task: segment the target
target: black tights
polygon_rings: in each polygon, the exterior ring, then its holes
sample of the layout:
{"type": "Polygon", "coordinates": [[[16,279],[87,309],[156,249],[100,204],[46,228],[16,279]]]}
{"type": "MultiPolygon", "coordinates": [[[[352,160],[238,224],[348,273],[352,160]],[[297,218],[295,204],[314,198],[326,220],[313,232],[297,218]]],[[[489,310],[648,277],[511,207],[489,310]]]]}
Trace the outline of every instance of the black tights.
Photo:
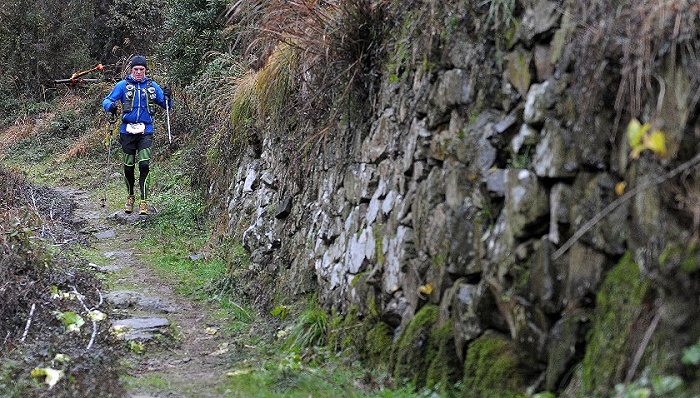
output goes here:
{"type": "MultiPolygon", "coordinates": [[[[147,160],[139,162],[139,184],[141,197],[141,200],[146,200],[148,187],[146,185],[148,181],[149,166],[149,162],[150,161],[147,160]]],[[[124,165],[124,175],[127,183],[128,193],[130,195],[134,195],[135,175],[135,166],[130,166],[124,165]]]]}

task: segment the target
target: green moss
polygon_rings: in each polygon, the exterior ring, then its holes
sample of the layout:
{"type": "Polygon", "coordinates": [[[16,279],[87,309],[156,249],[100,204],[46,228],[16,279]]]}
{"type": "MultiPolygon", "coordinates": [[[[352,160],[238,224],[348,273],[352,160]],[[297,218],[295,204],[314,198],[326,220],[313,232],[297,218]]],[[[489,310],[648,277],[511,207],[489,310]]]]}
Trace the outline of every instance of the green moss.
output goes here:
{"type": "Polygon", "coordinates": [[[677,268],[686,273],[692,273],[698,271],[700,268],[700,249],[697,243],[693,242],[687,244],[680,244],[673,242],[667,245],[660,256],[659,261],[663,271],[672,272],[677,268]]]}
{"type": "Polygon", "coordinates": [[[441,253],[442,254],[438,254],[432,258],[432,260],[433,266],[437,267],[441,267],[445,266],[446,262],[446,255],[441,253]]]}
{"type": "Polygon", "coordinates": [[[379,316],[379,311],[377,303],[376,296],[373,292],[372,294],[368,294],[366,297],[366,303],[368,312],[371,317],[375,318],[379,316]]]}
{"type": "Polygon", "coordinates": [[[328,345],[333,351],[340,352],[350,347],[358,347],[358,342],[362,342],[361,330],[360,328],[362,324],[357,315],[358,312],[356,308],[351,308],[348,314],[344,316],[338,314],[334,312],[331,316],[328,329],[328,345]]]}
{"type": "Polygon", "coordinates": [[[351,350],[353,354],[359,354],[358,359],[365,361],[374,368],[386,366],[390,361],[393,332],[393,328],[375,316],[359,317],[357,308],[353,308],[347,316],[341,316],[336,313],[332,313],[329,323],[328,342],[331,349],[337,352],[351,350]]]}
{"type": "Polygon", "coordinates": [[[431,388],[436,388],[441,395],[448,396],[454,396],[455,392],[455,383],[461,379],[461,365],[455,353],[455,344],[452,321],[448,321],[433,331],[430,337],[430,350],[428,354],[429,365],[426,378],[426,385],[431,388]]]}
{"type": "Polygon", "coordinates": [[[393,329],[386,323],[379,321],[367,331],[362,349],[363,356],[363,360],[367,361],[370,365],[375,366],[386,364],[389,362],[391,350],[388,349],[392,344],[393,329]]]}
{"type": "Polygon", "coordinates": [[[410,380],[412,384],[419,388],[425,386],[427,370],[430,364],[429,357],[429,345],[431,330],[437,319],[438,315],[438,307],[434,305],[426,305],[418,312],[401,333],[397,342],[392,351],[392,359],[391,363],[396,377],[410,380]]]}
{"type": "Polygon", "coordinates": [[[468,347],[464,366],[464,384],[463,397],[492,398],[524,398],[525,378],[511,342],[504,336],[493,334],[487,334],[478,338],[468,347]]]}
{"type": "Polygon", "coordinates": [[[583,362],[582,388],[587,396],[608,396],[611,392],[612,387],[623,379],[630,347],[630,336],[633,332],[633,326],[640,312],[640,308],[648,290],[648,284],[640,277],[639,268],[628,252],[606,276],[597,296],[593,327],[590,335],[583,362]]]}
{"type": "Polygon", "coordinates": [[[375,224],[373,227],[373,235],[375,242],[375,251],[377,260],[377,264],[383,266],[385,262],[385,257],[383,249],[383,244],[382,224],[375,224]]]}

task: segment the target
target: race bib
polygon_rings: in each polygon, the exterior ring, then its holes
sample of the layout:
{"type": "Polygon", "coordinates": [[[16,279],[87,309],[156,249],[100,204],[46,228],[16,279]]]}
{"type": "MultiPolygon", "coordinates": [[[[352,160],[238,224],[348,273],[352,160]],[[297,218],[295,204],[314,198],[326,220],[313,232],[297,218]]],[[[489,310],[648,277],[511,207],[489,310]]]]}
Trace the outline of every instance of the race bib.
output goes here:
{"type": "Polygon", "coordinates": [[[128,123],[126,126],[126,131],[130,134],[143,134],[145,130],[145,124],[143,123],[128,123]]]}

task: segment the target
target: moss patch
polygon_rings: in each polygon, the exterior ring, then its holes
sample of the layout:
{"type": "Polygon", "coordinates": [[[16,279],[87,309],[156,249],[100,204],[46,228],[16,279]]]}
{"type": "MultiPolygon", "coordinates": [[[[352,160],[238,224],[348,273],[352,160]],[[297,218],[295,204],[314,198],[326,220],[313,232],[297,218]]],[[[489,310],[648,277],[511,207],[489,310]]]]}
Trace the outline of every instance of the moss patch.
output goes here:
{"type": "Polygon", "coordinates": [[[449,321],[432,331],[430,338],[430,350],[428,354],[429,365],[426,377],[426,383],[428,387],[436,388],[441,395],[448,396],[455,396],[455,383],[461,379],[461,365],[455,351],[455,342],[453,330],[453,322],[449,321]]]}
{"type": "Polygon", "coordinates": [[[476,339],[468,348],[464,368],[464,386],[463,397],[494,398],[525,398],[525,377],[510,340],[503,336],[494,334],[487,334],[476,339]]]}
{"type": "Polygon", "coordinates": [[[369,329],[365,335],[362,349],[363,359],[373,366],[379,366],[389,362],[391,352],[393,329],[386,323],[379,321],[369,329]]]}
{"type": "Polygon", "coordinates": [[[641,306],[648,290],[648,283],[641,278],[638,266],[628,252],[607,275],[597,295],[593,327],[586,350],[583,363],[583,379],[582,387],[586,396],[608,396],[614,384],[622,380],[626,366],[629,350],[630,334],[636,319],[640,313],[641,306]]]}
{"type": "Polygon", "coordinates": [[[329,322],[328,345],[331,349],[337,352],[348,350],[349,354],[359,354],[358,358],[372,366],[377,367],[385,366],[390,360],[393,332],[393,328],[375,316],[362,317],[358,315],[358,308],[352,308],[348,315],[344,316],[333,314],[329,322]]]}
{"type": "Polygon", "coordinates": [[[436,322],[438,315],[438,307],[434,305],[426,305],[418,312],[401,333],[397,342],[393,349],[391,363],[396,377],[410,380],[417,387],[422,387],[426,385],[426,378],[427,372],[430,362],[428,357],[429,353],[431,329],[436,322]]]}

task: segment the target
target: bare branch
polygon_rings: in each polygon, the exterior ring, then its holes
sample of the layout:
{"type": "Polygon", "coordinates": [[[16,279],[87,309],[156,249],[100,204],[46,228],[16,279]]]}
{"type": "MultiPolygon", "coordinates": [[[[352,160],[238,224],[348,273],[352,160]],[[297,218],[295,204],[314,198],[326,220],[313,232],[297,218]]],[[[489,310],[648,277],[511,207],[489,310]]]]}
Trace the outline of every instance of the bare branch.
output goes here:
{"type": "Polygon", "coordinates": [[[29,329],[31,324],[36,307],[36,303],[33,303],[30,310],[28,317],[27,322],[24,329],[23,334],[20,340],[20,344],[24,342],[28,334],[29,329]]]}

